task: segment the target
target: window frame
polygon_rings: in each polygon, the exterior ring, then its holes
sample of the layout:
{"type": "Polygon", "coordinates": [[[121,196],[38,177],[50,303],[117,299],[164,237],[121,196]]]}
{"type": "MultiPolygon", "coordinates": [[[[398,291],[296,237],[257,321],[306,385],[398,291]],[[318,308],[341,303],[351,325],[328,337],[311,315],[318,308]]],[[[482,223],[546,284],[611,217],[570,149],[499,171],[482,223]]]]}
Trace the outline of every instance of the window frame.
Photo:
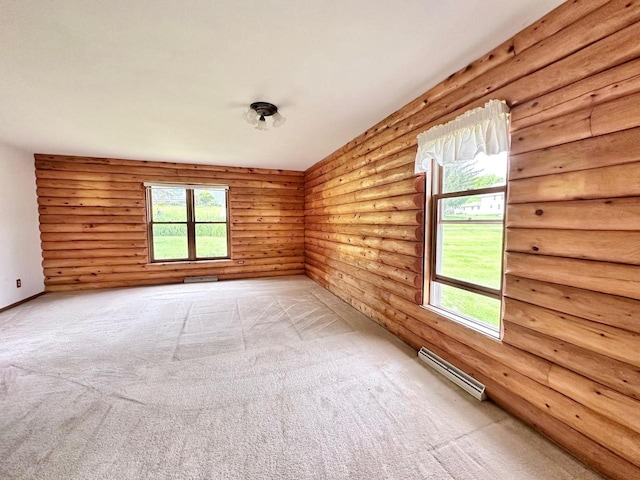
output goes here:
{"type": "Polygon", "coordinates": [[[145,183],[146,199],[146,217],[148,249],[148,262],[153,264],[160,263],[195,262],[221,260],[231,260],[230,207],[229,202],[229,187],[225,185],[199,184],[191,184],[187,185],[179,184],[145,183]],[[187,258],[165,259],[156,259],[154,250],[153,231],[155,224],[162,225],[186,225],[187,233],[187,258]],[[186,221],[157,222],[153,220],[153,187],[158,188],[180,188],[185,190],[186,221]],[[211,222],[196,221],[194,189],[208,189],[225,190],[225,221],[211,222]],[[196,225],[224,224],[226,228],[227,255],[216,257],[198,257],[196,246],[196,225]]]}
{"type": "MultiPolygon", "coordinates": [[[[425,225],[427,229],[425,242],[429,249],[429,255],[425,262],[424,289],[425,293],[422,306],[465,326],[497,339],[501,338],[502,326],[504,276],[505,258],[506,213],[508,180],[508,162],[505,174],[505,185],[443,193],[444,167],[440,166],[436,161],[432,159],[430,189],[430,193],[427,197],[430,202],[426,210],[430,215],[425,225]],[[501,242],[500,285],[497,289],[445,276],[437,273],[438,260],[442,258],[441,245],[437,244],[442,235],[441,225],[447,224],[501,224],[503,228],[501,242]],[[463,314],[454,312],[443,307],[431,303],[438,285],[444,285],[492,298],[500,301],[499,325],[494,327],[485,322],[463,314]],[[442,220],[441,201],[442,199],[501,193],[504,197],[502,220],[442,220]]],[[[425,180],[429,183],[429,175],[425,180]]]]}

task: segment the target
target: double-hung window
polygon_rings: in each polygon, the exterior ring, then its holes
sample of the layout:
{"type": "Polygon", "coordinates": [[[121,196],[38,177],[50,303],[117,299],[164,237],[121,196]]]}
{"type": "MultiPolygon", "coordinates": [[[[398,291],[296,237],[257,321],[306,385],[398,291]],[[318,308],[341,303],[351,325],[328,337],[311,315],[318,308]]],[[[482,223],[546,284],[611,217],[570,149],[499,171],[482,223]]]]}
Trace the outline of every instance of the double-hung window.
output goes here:
{"type": "Polygon", "coordinates": [[[506,198],[509,136],[509,109],[505,103],[495,100],[480,108],[468,112],[446,124],[437,126],[419,135],[416,162],[416,172],[428,172],[431,184],[427,215],[424,282],[425,292],[423,305],[451,319],[488,335],[500,337],[504,243],[504,225],[506,198]]]}
{"type": "Polygon", "coordinates": [[[151,184],[145,184],[147,199],[147,213],[150,262],[189,261],[222,259],[229,258],[229,229],[228,190],[226,186],[151,184]]]}
{"type": "Polygon", "coordinates": [[[431,221],[430,230],[431,252],[427,285],[429,305],[443,310],[464,323],[495,336],[499,333],[500,324],[504,225],[507,153],[490,157],[482,155],[467,161],[447,163],[441,166],[434,162],[433,173],[431,221]]]}

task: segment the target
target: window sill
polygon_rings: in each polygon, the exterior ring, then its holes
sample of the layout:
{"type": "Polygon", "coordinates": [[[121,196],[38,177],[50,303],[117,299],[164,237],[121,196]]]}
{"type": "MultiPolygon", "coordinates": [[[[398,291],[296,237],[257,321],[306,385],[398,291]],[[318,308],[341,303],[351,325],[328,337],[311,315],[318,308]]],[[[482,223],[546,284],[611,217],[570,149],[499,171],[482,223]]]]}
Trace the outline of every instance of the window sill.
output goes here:
{"type": "Polygon", "coordinates": [[[422,308],[438,315],[446,319],[459,324],[471,330],[482,334],[496,340],[501,341],[501,336],[500,331],[491,328],[469,320],[461,316],[456,315],[453,313],[443,309],[430,305],[421,305],[422,308]]]}

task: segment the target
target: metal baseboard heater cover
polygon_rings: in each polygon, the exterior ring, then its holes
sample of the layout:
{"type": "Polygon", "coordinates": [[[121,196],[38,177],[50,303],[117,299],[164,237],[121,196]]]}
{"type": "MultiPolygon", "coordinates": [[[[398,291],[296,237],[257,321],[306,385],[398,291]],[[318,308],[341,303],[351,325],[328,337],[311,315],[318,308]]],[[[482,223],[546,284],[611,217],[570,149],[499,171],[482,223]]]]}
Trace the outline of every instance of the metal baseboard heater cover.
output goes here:
{"type": "Polygon", "coordinates": [[[450,380],[478,400],[482,401],[486,400],[485,386],[477,380],[440,357],[423,346],[418,353],[418,358],[435,370],[450,380]]]}
{"type": "Polygon", "coordinates": [[[218,281],[218,277],[216,276],[199,276],[197,277],[185,277],[184,279],[184,283],[197,283],[214,282],[218,281]]]}

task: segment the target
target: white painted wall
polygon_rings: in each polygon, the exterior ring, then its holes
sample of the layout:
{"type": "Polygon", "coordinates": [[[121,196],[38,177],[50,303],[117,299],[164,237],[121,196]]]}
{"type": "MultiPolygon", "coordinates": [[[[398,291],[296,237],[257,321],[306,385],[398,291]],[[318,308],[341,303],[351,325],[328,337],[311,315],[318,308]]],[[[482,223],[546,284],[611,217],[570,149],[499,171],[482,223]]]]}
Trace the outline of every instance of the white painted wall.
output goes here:
{"type": "Polygon", "coordinates": [[[45,286],[41,263],[42,259],[39,232],[39,225],[35,178],[35,172],[33,155],[0,143],[0,308],[7,306],[43,291],[45,286]],[[16,281],[19,277],[22,282],[22,288],[16,288],[16,281]]]}

